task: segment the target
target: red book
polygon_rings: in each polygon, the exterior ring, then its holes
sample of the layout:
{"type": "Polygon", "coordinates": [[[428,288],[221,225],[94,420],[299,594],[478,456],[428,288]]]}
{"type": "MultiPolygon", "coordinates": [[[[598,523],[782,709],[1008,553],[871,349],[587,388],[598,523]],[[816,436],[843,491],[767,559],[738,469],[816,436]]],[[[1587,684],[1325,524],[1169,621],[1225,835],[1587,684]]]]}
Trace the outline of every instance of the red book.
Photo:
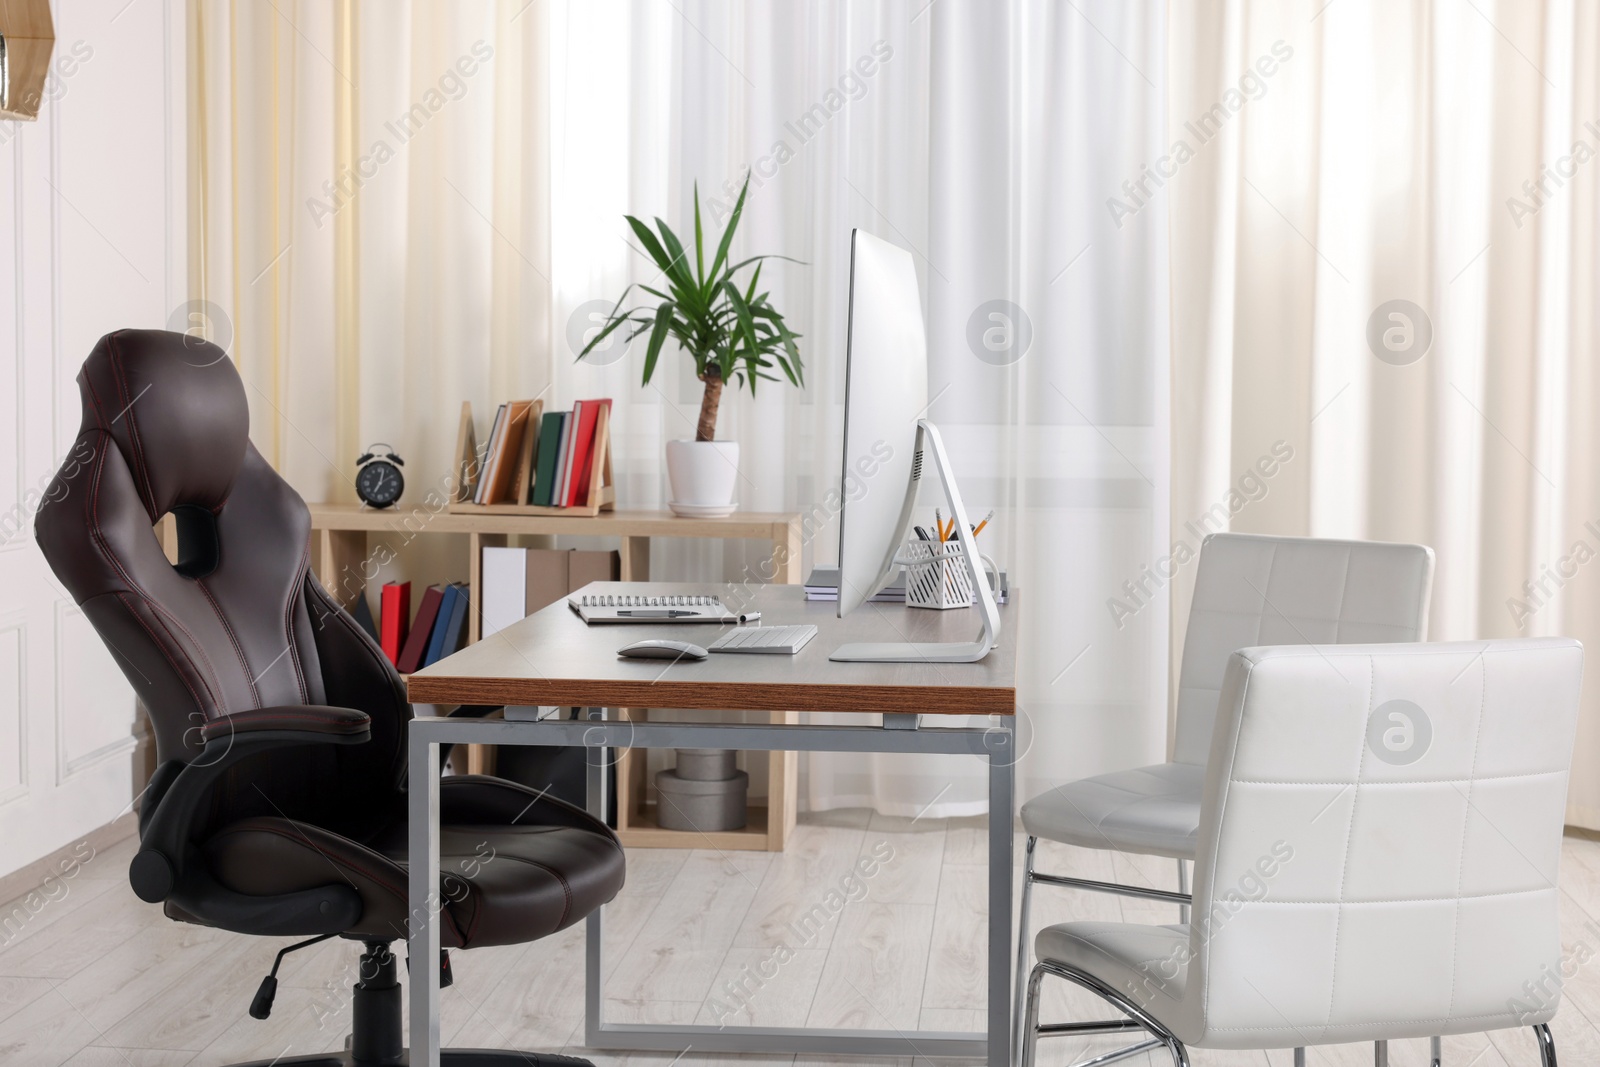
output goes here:
{"type": "Polygon", "coordinates": [[[410,603],[410,582],[398,583],[387,583],[382,587],[380,610],[381,649],[392,664],[398,664],[403,644],[406,637],[410,603]]]}
{"type": "Polygon", "coordinates": [[[575,506],[587,504],[591,477],[596,421],[601,407],[610,408],[611,399],[582,402],[580,421],[573,451],[574,459],[577,465],[572,474],[568,496],[565,502],[566,506],[575,506]]]}
{"type": "Polygon", "coordinates": [[[442,597],[442,586],[430,585],[426,590],[397,663],[397,670],[403,674],[413,673],[420,668],[442,597]]]}

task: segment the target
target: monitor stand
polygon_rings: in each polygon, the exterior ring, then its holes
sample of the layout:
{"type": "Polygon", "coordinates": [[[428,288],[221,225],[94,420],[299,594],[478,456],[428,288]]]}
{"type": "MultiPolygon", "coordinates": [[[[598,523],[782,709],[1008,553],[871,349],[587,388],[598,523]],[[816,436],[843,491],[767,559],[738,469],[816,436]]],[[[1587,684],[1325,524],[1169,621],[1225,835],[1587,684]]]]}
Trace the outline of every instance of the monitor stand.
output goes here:
{"type": "MultiPolygon", "coordinates": [[[[979,558],[963,502],[937,428],[928,420],[920,419],[918,425],[914,471],[920,471],[922,458],[931,453],[955,525],[956,535],[952,542],[946,542],[947,552],[954,544],[957,556],[965,562],[973,588],[977,591],[982,629],[976,640],[969,642],[914,642],[852,643],[841,646],[828,658],[840,662],[967,663],[982,660],[995,644],[1000,630],[999,614],[986,572],[979,558]]],[[[896,562],[903,562],[897,554],[896,562]]]]}

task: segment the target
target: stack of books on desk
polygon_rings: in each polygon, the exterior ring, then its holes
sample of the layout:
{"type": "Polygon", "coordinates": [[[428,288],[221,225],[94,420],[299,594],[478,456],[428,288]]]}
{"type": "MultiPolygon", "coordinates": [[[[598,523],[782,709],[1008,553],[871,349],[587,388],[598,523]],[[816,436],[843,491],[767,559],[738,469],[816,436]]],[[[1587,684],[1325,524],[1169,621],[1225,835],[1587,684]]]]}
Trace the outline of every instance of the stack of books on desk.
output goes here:
{"type": "MultiPolygon", "coordinates": [[[[806,599],[813,601],[838,601],[839,570],[835,567],[816,567],[805,580],[806,599]]],[[[903,572],[869,600],[875,603],[904,603],[906,598],[903,572]]],[[[1007,572],[1001,571],[999,577],[1000,590],[996,598],[996,603],[1003,604],[1007,602],[1009,587],[1007,572]]]]}

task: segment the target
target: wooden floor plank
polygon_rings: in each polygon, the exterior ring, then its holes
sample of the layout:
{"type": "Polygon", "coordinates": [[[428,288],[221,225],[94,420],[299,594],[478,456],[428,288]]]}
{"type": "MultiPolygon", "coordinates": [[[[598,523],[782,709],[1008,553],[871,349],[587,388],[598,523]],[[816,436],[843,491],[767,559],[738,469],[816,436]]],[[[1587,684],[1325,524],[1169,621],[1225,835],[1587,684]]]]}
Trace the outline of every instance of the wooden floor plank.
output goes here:
{"type": "MultiPolygon", "coordinates": [[[[879,817],[850,810],[805,817],[786,853],[725,855],[712,851],[640,850],[630,854],[627,885],[607,913],[606,1017],[611,1021],[971,1030],[983,1026],[986,826],[983,819],[934,820],[879,817]],[[805,944],[790,925],[821,902],[817,935],[805,944]],[[870,877],[857,864],[867,856],[878,861],[870,877]]],[[[274,1015],[259,1023],[245,1011],[273,953],[292,939],[255,939],[174,923],[133,896],[124,876],[131,845],[103,851],[55,898],[14,919],[9,933],[0,908],[0,1063],[40,1067],[190,1067],[337,1049],[344,1043],[359,945],[337,939],[292,955],[284,963],[274,1015]]],[[[688,1047],[675,1053],[614,1053],[584,1049],[582,924],[535,944],[453,953],[457,984],[444,992],[441,1030],[453,1045],[561,1051],[586,1056],[600,1067],[694,1067],[752,1062],[817,1067],[861,1064],[860,1057],[719,1056],[688,1047]]],[[[1568,982],[1553,1027],[1564,1063],[1600,1060],[1600,841],[1573,834],[1563,842],[1561,917],[1563,947],[1589,951],[1568,982]]],[[[1174,922],[1173,906],[1050,887],[1035,887],[1031,928],[1073,920],[1174,922]]],[[[1037,869],[1053,873],[1169,886],[1176,882],[1174,861],[1039,843],[1037,869]]],[[[1526,1029],[1445,1039],[1445,1067],[1537,1067],[1537,1048],[1526,1029]]],[[[1048,1019],[1108,1017],[1107,1009],[1084,991],[1050,980],[1044,987],[1042,1015],[1048,1019]]],[[[1042,1041],[1039,1067],[1063,1067],[1126,1043],[1115,1036],[1042,1041]]],[[[1190,1051],[1193,1067],[1292,1067],[1291,1053],[1190,1051]]],[[[1369,1067],[1370,1043],[1310,1049],[1310,1067],[1369,1067]]],[[[1392,1067],[1428,1067],[1426,1039],[1391,1043],[1392,1067]]],[[[961,1067],[962,1060],[874,1060],[885,1067],[961,1067]]],[[[1131,1067],[1169,1067],[1160,1051],[1123,1061],[1131,1067]]]]}

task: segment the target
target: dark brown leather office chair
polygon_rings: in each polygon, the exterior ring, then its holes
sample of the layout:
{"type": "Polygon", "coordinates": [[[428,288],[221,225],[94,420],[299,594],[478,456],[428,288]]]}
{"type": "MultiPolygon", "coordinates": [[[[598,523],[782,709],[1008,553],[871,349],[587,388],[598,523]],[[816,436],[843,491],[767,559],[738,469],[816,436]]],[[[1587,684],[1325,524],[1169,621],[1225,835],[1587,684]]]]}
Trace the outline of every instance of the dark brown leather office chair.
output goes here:
{"type": "MultiPolygon", "coordinates": [[[[135,892],[177,920],[269,937],[350,938],[364,943],[350,1046],[343,1054],[272,1060],[275,1065],[403,1064],[400,990],[390,944],[408,934],[405,727],[412,714],[399,678],[381,652],[308,571],[309,513],[303,501],[251,446],[245,390],[232,361],[218,348],[178,333],[129,330],[102,338],[78,375],[84,415],[74,462],[59,473],[35,524],[45,558],[112,651],[153,720],[160,763],[140,806],[140,848],[129,873],[135,892]],[[169,512],[177,521],[180,562],[168,563],[151,526],[169,512]]],[[[485,776],[454,776],[441,782],[441,875],[438,916],[444,945],[462,948],[531,942],[571,925],[614,897],[624,882],[624,855],[612,831],[584,811],[516,784],[485,776]]],[[[487,1067],[587,1063],[545,1053],[446,1051],[443,1063],[487,1067]]],[[[250,1014],[265,1018],[276,979],[269,976],[250,1014]]]]}

